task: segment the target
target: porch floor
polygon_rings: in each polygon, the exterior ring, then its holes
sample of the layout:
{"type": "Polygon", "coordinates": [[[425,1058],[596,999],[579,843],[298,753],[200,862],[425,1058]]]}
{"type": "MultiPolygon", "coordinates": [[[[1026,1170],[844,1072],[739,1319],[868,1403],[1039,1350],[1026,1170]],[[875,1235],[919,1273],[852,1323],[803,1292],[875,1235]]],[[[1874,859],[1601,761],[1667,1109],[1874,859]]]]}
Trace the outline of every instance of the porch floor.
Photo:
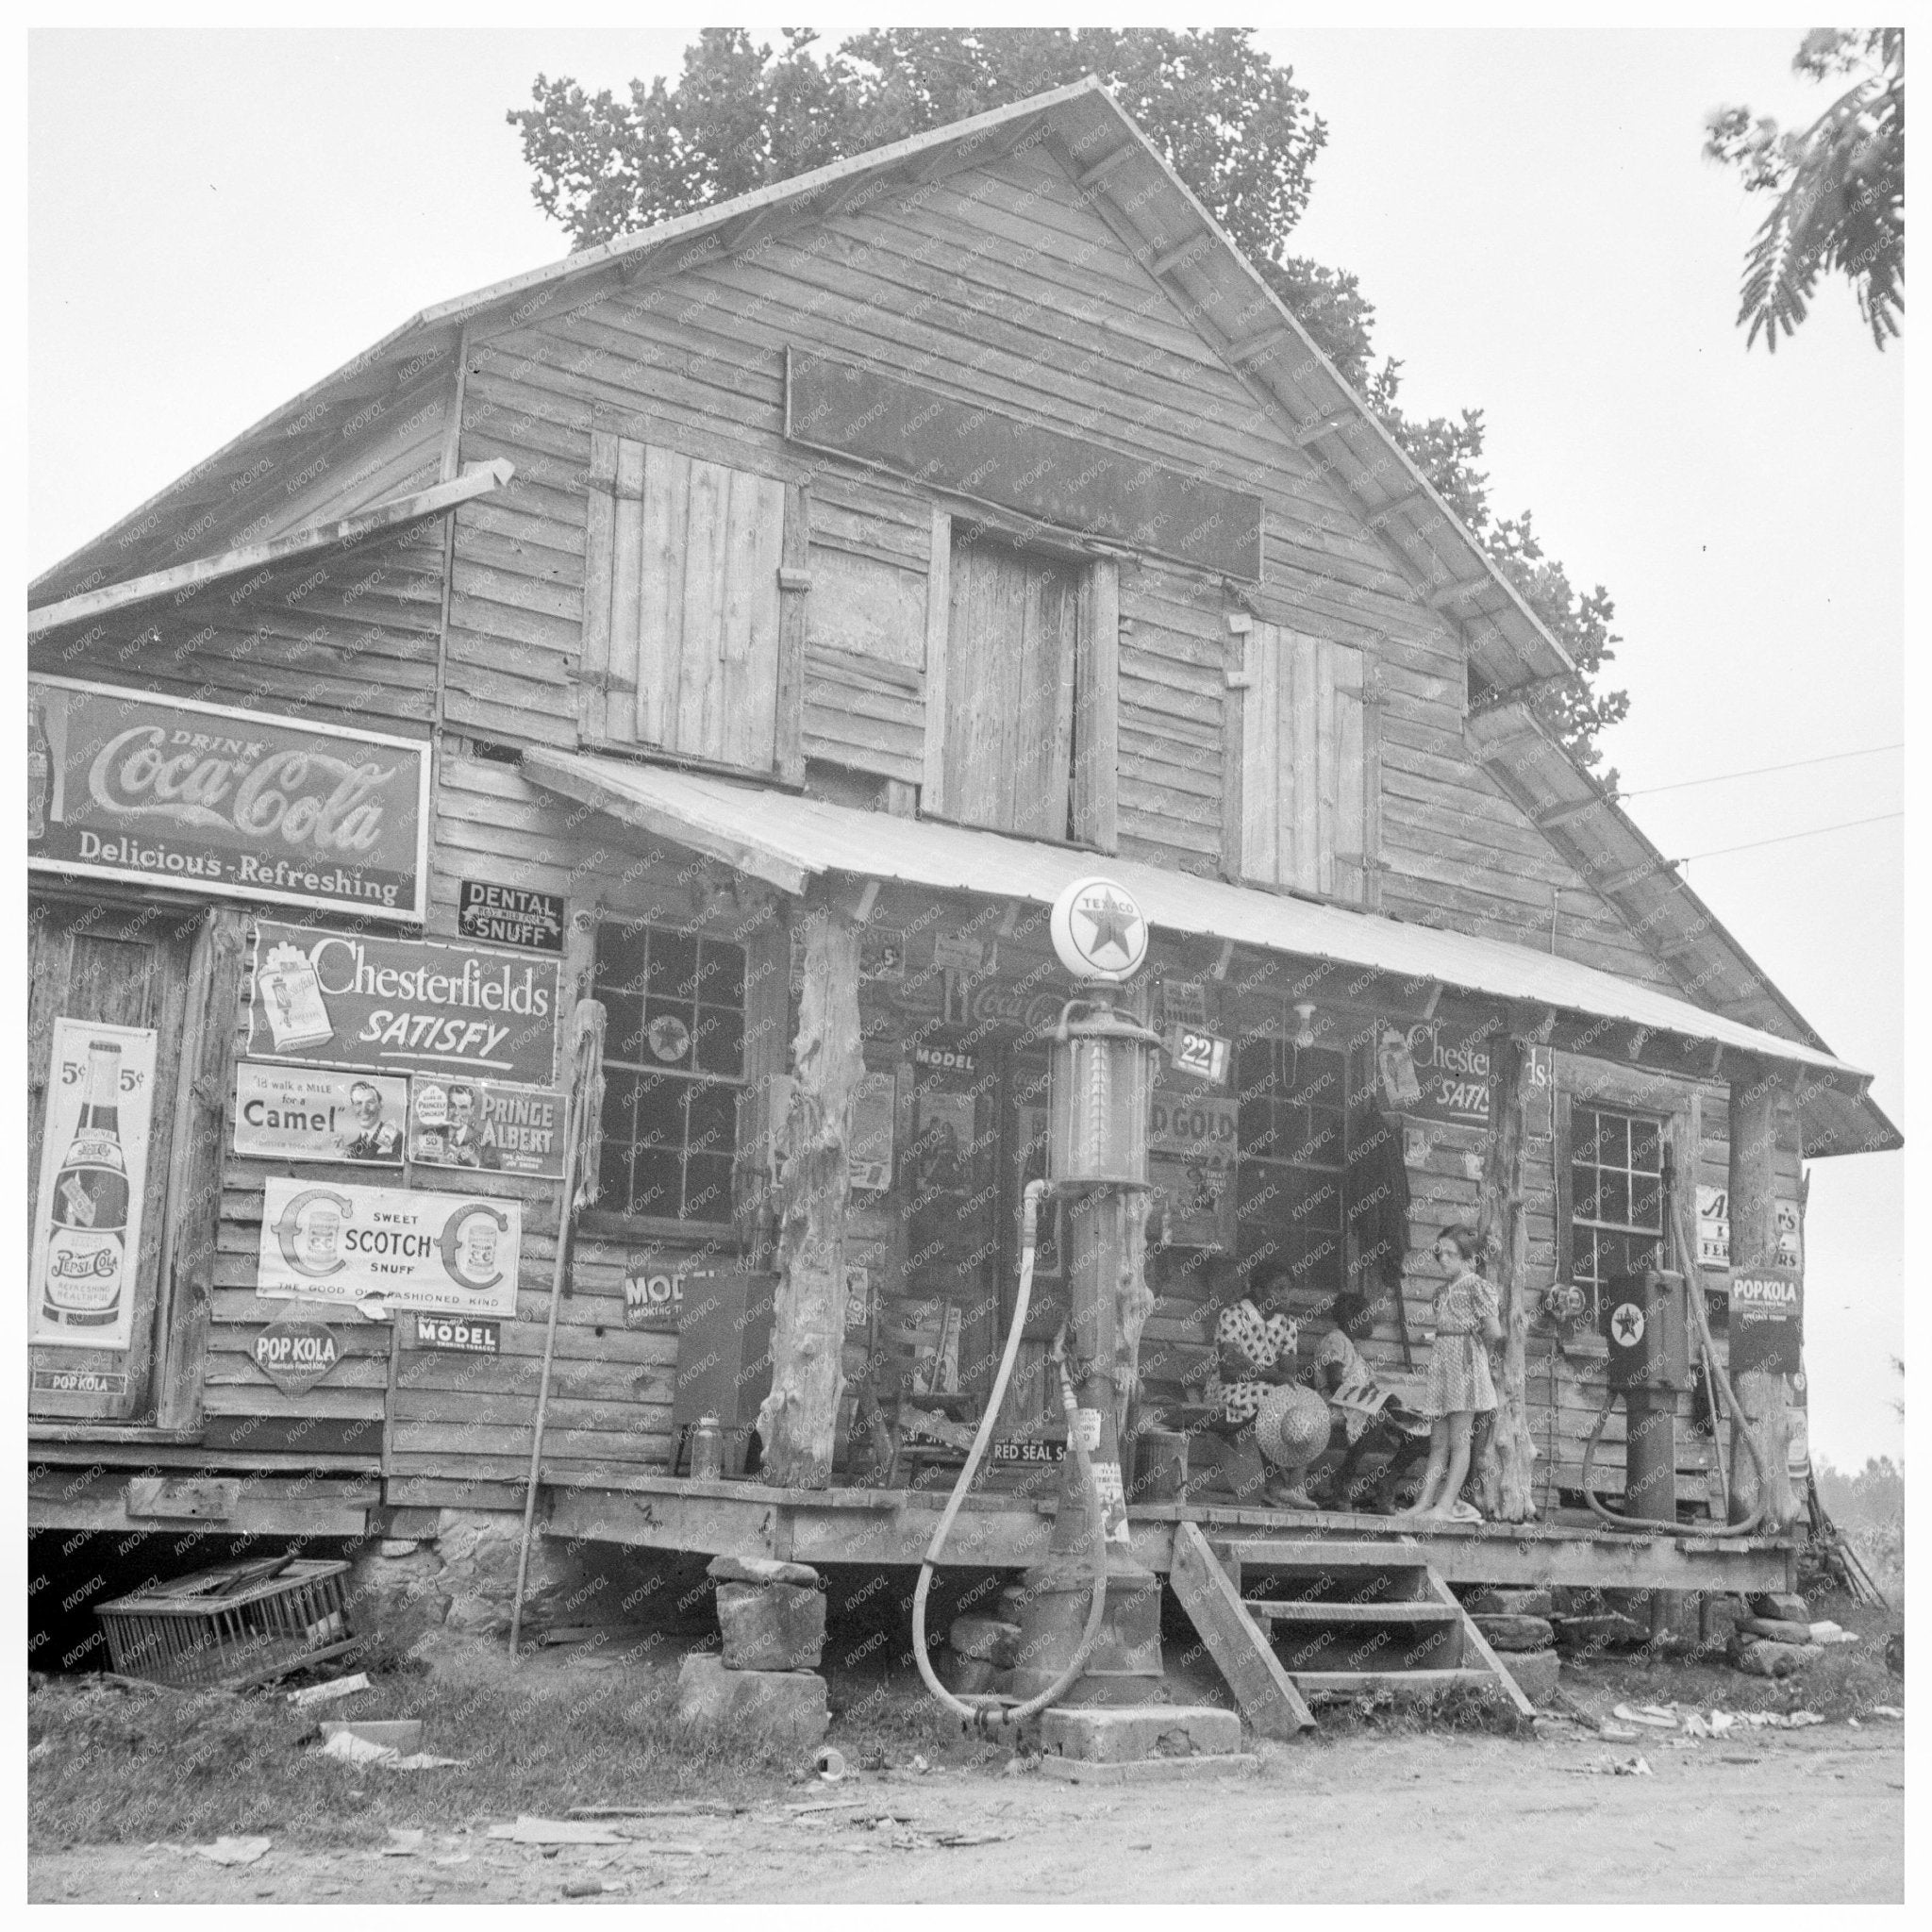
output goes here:
{"type": "MultiPolygon", "coordinates": [[[[1172,1567],[1175,1523],[1191,1519],[1211,1535],[1419,1544],[1441,1577],[1452,1584],[1547,1585],[1745,1592],[1791,1589],[1797,1546],[1792,1539],[1624,1533],[1591,1522],[1410,1526],[1383,1516],[1197,1503],[1132,1507],[1129,1521],[1135,1557],[1158,1574],[1172,1567]]],[[[923,1560],[946,1496],[944,1490],[835,1489],[821,1491],[767,1488],[753,1481],[698,1481],[663,1474],[626,1474],[621,1488],[547,1484],[546,1534],[707,1554],[756,1555],[818,1564],[915,1565],[923,1560]]],[[[987,1491],[967,1498],[940,1560],[946,1567],[1019,1569],[1044,1558],[1053,1519],[1052,1496],[987,1491]]]]}

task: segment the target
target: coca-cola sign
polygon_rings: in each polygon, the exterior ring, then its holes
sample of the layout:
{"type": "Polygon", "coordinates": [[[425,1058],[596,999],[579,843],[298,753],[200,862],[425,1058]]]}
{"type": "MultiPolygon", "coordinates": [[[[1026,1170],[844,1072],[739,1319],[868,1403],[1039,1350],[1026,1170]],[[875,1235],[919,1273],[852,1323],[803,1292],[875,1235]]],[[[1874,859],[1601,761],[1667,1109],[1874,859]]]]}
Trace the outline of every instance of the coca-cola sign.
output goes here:
{"type": "Polygon", "coordinates": [[[165,884],[193,891],[420,923],[425,913],[428,753],[427,743],[66,679],[30,678],[27,764],[29,864],[39,869],[165,884]]]}

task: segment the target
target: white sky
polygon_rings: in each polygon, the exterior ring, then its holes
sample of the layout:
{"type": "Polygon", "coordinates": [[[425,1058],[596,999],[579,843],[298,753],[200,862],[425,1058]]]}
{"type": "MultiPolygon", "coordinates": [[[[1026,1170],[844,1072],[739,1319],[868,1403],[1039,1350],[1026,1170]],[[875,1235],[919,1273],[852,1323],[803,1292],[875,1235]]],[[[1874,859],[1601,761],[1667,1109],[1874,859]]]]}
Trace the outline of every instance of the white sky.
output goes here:
{"type": "MultiPolygon", "coordinates": [[[[1330,131],[1295,250],[1356,271],[1378,310],[1377,348],[1403,358],[1410,410],[1486,409],[1495,508],[1533,508],[1543,541],[1579,586],[1608,585],[1625,641],[1612,672],[1633,702],[1607,749],[1631,790],[1899,741],[1902,729],[1904,352],[1875,353],[1842,286],[1825,285],[1800,336],[1769,358],[1732,325],[1742,249],[1761,214],[1700,152],[1704,112],[1724,102],[1808,119],[1825,98],[1788,72],[1798,31],[1386,32],[1291,29],[1259,37],[1275,60],[1291,63],[1330,131]]],[[[37,573],[418,308],[562,254],[563,234],[538,215],[507,109],[525,105],[538,70],[622,92],[631,76],[676,73],[688,31],[46,32],[32,36],[29,75],[29,568],[37,573]]],[[[1878,1101],[1904,1125],[1902,842],[1897,821],[1695,862],[1688,875],[1732,931],[1840,1055],[1875,1072],[1878,1101]]],[[[1841,1464],[1901,1450],[1887,1357],[1902,1352],[1903,1157],[1863,1156],[1816,1163],[1808,1227],[1807,1341],[1814,1446],[1841,1464]]],[[[1690,854],[1900,809],[1902,758],[1895,753],[1637,799],[1635,815],[1668,855],[1690,854]]]]}

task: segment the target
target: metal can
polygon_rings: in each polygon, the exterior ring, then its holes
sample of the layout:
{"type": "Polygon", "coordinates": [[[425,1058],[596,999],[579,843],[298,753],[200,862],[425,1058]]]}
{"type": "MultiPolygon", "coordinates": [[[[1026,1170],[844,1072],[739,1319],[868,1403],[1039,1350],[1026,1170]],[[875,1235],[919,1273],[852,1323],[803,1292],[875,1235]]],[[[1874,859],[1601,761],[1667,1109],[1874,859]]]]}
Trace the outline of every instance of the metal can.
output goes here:
{"type": "Polygon", "coordinates": [[[692,1480],[720,1481],[724,1474],[724,1431],[718,1415],[707,1413],[691,1428],[690,1439],[690,1473],[692,1480]]]}

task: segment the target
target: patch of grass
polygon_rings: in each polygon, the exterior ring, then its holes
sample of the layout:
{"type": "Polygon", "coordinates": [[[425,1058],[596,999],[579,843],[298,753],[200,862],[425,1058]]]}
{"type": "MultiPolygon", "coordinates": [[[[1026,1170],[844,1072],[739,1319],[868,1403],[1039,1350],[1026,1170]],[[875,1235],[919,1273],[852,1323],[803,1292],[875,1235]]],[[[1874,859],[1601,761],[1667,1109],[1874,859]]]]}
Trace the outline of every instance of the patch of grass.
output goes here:
{"type": "Polygon", "coordinates": [[[657,1803],[694,1795],[746,1800],[773,1792],[800,1769],[797,1757],[735,1726],[684,1724],[675,1714],[675,1672],[603,1673],[541,1682],[498,1672],[471,1684],[441,1678],[387,1677],[344,1706],[299,1712],[279,1696],[48,1686],[29,1699],[30,1742],[48,1746],[28,1763],[30,1843],[182,1841],[246,1832],[313,1844],[371,1843],[388,1824],[452,1828],[525,1810],[557,1816],[573,1805],[657,1803]],[[320,1720],[348,1714],[358,1719],[412,1716],[425,1721],[425,1750],[466,1764],[410,1773],[342,1764],[319,1755],[320,1720]]]}

